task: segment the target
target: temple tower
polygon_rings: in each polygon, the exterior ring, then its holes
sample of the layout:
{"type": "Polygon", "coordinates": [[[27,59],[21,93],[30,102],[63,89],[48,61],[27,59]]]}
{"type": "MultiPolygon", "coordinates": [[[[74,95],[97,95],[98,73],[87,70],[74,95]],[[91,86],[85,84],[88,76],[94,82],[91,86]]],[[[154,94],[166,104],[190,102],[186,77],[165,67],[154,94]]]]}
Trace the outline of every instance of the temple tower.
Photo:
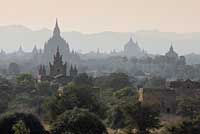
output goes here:
{"type": "Polygon", "coordinates": [[[50,69],[50,76],[54,77],[59,75],[66,76],[66,71],[67,65],[66,61],[64,64],[62,60],[62,55],[60,53],[58,45],[57,47],[57,51],[55,55],[54,56],[54,60],[52,65],[51,62],[49,63],[50,69]]]}

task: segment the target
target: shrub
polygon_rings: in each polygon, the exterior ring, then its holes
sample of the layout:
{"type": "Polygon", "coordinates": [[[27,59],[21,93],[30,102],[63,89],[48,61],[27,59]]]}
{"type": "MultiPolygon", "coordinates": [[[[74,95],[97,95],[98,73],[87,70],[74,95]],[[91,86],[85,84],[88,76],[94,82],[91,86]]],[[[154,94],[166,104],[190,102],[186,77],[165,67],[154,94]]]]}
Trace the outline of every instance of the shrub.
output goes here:
{"type": "Polygon", "coordinates": [[[106,128],[102,122],[101,122],[97,116],[85,110],[75,108],[75,109],[68,111],[65,112],[61,115],[60,115],[56,121],[52,126],[52,134],[89,134],[107,134],[107,132],[106,128]]]}
{"type": "Polygon", "coordinates": [[[6,114],[2,115],[2,117],[0,119],[0,132],[3,134],[14,134],[13,126],[15,126],[19,121],[23,121],[23,122],[25,125],[27,127],[25,128],[30,130],[30,134],[44,134],[45,132],[45,130],[39,120],[34,115],[26,113],[9,113],[11,114],[6,114]]]}

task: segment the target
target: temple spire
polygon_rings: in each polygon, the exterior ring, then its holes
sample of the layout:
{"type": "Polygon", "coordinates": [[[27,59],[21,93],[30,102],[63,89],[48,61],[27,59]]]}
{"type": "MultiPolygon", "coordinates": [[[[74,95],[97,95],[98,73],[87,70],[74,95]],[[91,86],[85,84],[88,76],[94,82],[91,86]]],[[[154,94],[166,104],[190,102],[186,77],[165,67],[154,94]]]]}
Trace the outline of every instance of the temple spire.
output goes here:
{"type": "Polygon", "coordinates": [[[37,54],[38,52],[37,46],[35,44],[34,47],[32,51],[33,54],[37,54]]]}
{"type": "Polygon", "coordinates": [[[60,36],[60,30],[58,24],[58,20],[56,18],[56,22],[55,27],[53,32],[53,36],[60,36]]]}
{"type": "Polygon", "coordinates": [[[18,50],[18,53],[23,53],[24,52],[21,44],[18,50]]]}
{"type": "Polygon", "coordinates": [[[173,51],[173,46],[171,42],[170,51],[173,51]]]}
{"type": "Polygon", "coordinates": [[[129,42],[133,42],[132,35],[129,40],[129,42]]]}

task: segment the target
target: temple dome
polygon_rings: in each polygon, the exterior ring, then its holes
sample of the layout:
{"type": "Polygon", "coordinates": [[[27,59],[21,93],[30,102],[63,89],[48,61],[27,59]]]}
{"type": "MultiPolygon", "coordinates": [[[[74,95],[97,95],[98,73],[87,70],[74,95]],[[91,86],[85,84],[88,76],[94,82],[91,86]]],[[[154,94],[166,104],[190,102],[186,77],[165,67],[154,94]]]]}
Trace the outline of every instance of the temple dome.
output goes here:
{"type": "Polygon", "coordinates": [[[139,46],[137,42],[134,42],[132,38],[130,38],[130,39],[124,46],[124,52],[125,56],[130,57],[139,57],[143,56],[143,53],[139,46]]]}
{"type": "Polygon", "coordinates": [[[171,44],[170,50],[164,55],[170,58],[176,58],[177,59],[178,58],[178,54],[173,50],[173,46],[171,44]]]}

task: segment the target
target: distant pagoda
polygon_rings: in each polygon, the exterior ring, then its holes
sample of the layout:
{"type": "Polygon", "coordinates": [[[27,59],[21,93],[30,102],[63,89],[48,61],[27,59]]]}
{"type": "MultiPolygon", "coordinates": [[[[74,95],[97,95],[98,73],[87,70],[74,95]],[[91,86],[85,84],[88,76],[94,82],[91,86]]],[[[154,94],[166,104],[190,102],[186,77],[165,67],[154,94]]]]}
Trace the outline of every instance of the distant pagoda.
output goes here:
{"type": "Polygon", "coordinates": [[[49,61],[53,62],[54,58],[53,60],[52,54],[56,53],[57,51],[57,47],[59,47],[60,51],[61,55],[62,53],[63,61],[69,61],[70,55],[70,51],[68,43],[61,37],[60,28],[59,28],[57,19],[56,18],[56,22],[53,32],[53,36],[45,43],[44,48],[44,52],[43,57],[45,65],[46,63],[47,65],[49,61]]]}
{"type": "Polygon", "coordinates": [[[166,56],[170,58],[178,59],[178,55],[174,50],[172,44],[171,45],[171,46],[169,50],[165,55],[166,56]]]}
{"type": "Polygon", "coordinates": [[[124,45],[124,56],[131,57],[143,57],[144,55],[144,53],[140,48],[137,41],[135,43],[132,38],[133,37],[131,37],[128,42],[124,45]]]}

